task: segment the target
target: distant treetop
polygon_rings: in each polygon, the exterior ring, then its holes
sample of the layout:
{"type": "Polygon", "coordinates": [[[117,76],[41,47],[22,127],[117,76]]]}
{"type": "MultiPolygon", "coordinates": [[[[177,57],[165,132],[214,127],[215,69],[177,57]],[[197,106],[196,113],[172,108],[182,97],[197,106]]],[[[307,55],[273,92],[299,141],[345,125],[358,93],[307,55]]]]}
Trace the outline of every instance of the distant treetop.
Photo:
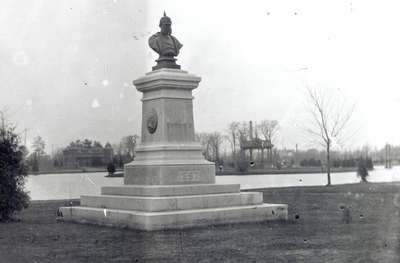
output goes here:
{"type": "Polygon", "coordinates": [[[72,142],[66,147],[67,149],[76,148],[84,148],[88,149],[95,148],[103,148],[102,144],[100,142],[93,140],[95,141],[88,140],[90,139],[85,139],[82,141],[78,139],[74,142],[72,142]]]}

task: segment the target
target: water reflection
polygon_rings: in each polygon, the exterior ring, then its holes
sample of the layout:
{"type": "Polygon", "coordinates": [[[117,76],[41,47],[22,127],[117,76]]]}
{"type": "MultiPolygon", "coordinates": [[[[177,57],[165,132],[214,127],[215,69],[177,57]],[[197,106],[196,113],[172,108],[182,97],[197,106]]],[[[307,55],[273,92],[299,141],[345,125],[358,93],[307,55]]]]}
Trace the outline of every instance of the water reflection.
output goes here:
{"type": "MultiPolygon", "coordinates": [[[[327,178],[325,173],[317,173],[313,174],[287,174],[265,175],[230,176],[221,176],[217,177],[217,183],[241,183],[241,189],[252,189],[259,188],[278,187],[301,186],[308,186],[325,185],[327,182],[327,178]]],[[[383,166],[379,166],[369,173],[368,182],[389,182],[400,181],[400,166],[393,167],[392,169],[385,169],[383,166]]],[[[347,172],[343,173],[333,173],[331,177],[331,184],[348,184],[360,182],[360,178],[356,176],[356,172],[347,172]]]]}
{"type": "MultiPolygon", "coordinates": [[[[123,184],[123,178],[104,178],[105,172],[98,173],[55,174],[47,175],[28,176],[26,187],[30,194],[32,200],[67,199],[74,199],[78,198],[83,194],[100,194],[100,186],[115,186],[123,184]]],[[[326,175],[322,173],[316,174],[286,174],[264,175],[228,176],[217,176],[216,181],[218,184],[231,183],[239,183],[242,189],[297,186],[305,186],[326,185],[326,175]]],[[[400,167],[395,167],[391,169],[385,169],[382,167],[376,167],[374,171],[370,171],[369,182],[387,182],[400,181],[400,167]]],[[[355,172],[348,172],[344,173],[336,173],[332,174],[332,184],[342,184],[357,183],[360,181],[355,172]]]]}
{"type": "Polygon", "coordinates": [[[60,174],[50,174],[33,176],[29,176],[26,184],[26,188],[29,192],[32,200],[66,199],[72,199],[79,198],[81,194],[100,194],[100,186],[114,186],[123,184],[123,178],[107,178],[103,176],[107,173],[103,172],[97,173],[82,173],[60,174]]]}

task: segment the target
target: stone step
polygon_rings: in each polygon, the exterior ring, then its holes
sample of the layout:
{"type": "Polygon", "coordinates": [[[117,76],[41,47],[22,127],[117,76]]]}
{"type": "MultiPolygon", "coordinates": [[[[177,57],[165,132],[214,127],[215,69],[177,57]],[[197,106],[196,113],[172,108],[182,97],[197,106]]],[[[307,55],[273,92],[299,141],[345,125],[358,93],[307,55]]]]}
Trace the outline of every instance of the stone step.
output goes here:
{"type": "Polygon", "coordinates": [[[191,185],[134,185],[112,186],[101,187],[101,195],[113,195],[136,196],[171,196],[194,195],[210,194],[227,193],[238,193],[240,190],[240,184],[195,184],[191,185]]]}
{"type": "Polygon", "coordinates": [[[84,207],[61,207],[59,211],[62,213],[63,220],[81,223],[86,223],[110,226],[145,230],[150,231],[154,230],[175,229],[212,225],[238,223],[267,221],[272,220],[287,220],[287,205],[283,204],[259,204],[261,205],[240,206],[190,210],[185,210],[161,212],[148,212],[98,208],[84,207]]]}
{"type": "Polygon", "coordinates": [[[256,192],[244,192],[242,193],[214,194],[202,195],[173,196],[161,197],[126,196],[116,195],[85,195],[81,196],[81,206],[90,207],[116,209],[145,211],[149,212],[162,211],[185,210],[190,209],[200,209],[221,207],[251,205],[261,204],[263,201],[263,197],[262,193],[256,192]]]}

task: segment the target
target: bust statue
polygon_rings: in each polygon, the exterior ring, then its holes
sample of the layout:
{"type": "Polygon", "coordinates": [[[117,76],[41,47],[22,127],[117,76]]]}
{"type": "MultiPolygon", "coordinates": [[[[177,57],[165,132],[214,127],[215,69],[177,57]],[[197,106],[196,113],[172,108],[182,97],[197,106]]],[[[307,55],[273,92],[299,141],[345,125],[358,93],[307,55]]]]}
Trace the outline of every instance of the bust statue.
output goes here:
{"type": "Polygon", "coordinates": [[[170,18],[164,12],[164,16],[160,20],[159,26],[161,30],[155,34],[150,37],[148,41],[149,45],[155,52],[159,54],[159,58],[156,61],[157,65],[153,67],[153,71],[161,68],[173,68],[180,69],[180,65],[177,66],[175,57],[179,54],[179,49],[183,46],[175,37],[171,35],[172,30],[171,29],[171,25],[172,23],[170,18]]]}

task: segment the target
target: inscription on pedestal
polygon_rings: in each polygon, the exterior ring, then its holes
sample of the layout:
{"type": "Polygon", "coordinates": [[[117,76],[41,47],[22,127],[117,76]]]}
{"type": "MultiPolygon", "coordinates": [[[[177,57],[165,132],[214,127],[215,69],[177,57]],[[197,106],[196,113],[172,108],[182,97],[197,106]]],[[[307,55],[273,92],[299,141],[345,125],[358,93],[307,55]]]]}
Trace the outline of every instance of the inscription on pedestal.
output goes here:
{"type": "Polygon", "coordinates": [[[200,171],[198,170],[186,170],[182,171],[179,171],[178,174],[181,181],[186,182],[199,181],[201,179],[200,176],[200,171]]]}

